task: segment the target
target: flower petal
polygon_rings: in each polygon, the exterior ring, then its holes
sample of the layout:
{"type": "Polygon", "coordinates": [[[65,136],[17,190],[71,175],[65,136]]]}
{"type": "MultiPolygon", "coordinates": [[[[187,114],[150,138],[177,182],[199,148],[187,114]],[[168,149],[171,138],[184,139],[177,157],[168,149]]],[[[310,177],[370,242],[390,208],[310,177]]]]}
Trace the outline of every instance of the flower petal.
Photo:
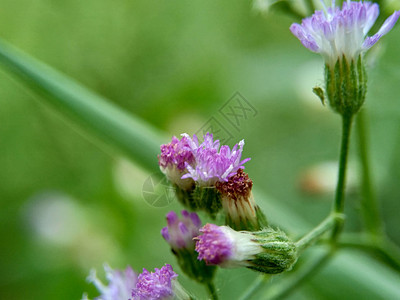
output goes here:
{"type": "Polygon", "coordinates": [[[366,38],[363,44],[363,49],[368,49],[372,47],[381,37],[389,32],[393,27],[396,23],[398,19],[400,16],[400,11],[396,11],[387,19],[386,20],[382,26],[376,34],[370,37],[366,38]]]}

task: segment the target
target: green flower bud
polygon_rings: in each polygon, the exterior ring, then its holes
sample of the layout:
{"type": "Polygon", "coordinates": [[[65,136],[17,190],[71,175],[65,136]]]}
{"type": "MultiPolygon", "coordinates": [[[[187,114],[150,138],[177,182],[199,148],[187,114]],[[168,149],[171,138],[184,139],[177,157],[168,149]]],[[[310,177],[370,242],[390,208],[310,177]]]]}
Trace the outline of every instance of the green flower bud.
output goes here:
{"type": "Polygon", "coordinates": [[[235,175],[231,176],[227,182],[217,182],[216,187],[221,195],[222,206],[225,213],[225,224],[236,230],[244,230],[255,231],[260,230],[268,225],[265,217],[258,205],[256,203],[253,196],[252,191],[253,182],[243,170],[239,169],[235,175]]]}
{"type": "Polygon", "coordinates": [[[198,258],[211,265],[217,265],[224,268],[245,267],[261,272],[269,274],[275,274],[290,270],[297,260],[297,249],[294,243],[290,241],[283,231],[266,228],[261,231],[254,232],[242,231],[236,231],[227,226],[219,226],[212,224],[207,224],[199,231],[203,234],[196,238],[196,250],[199,254],[198,258]]]}
{"type": "MultiPolygon", "coordinates": [[[[348,61],[345,55],[337,61],[333,67],[327,64],[325,66],[325,92],[330,105],[332,109],[342,115],[351,116],[358,112],[365,100],[367,88],[367,77],[362,57],[360,55],[356,61],[354,60],[348,61]]],[[[318,90],[314,90],[314,92],[319,92],[318,90]]],[[[323,100],[320,95],[321,100],[323,100]]]]}
{"type": "Polygon", "coordinates": [[[261,231],[253,233],[254,239],[253,241],[257,242],[263,249],[263,251],[255,255],[255,258],[251,262],[252,265],[247,268],[270,274],[277,274],[291,269],[297,260],[297,250],[295,244],[291,242],[284,232],[279,230],[275,230],[269,227],[261,231]]]}

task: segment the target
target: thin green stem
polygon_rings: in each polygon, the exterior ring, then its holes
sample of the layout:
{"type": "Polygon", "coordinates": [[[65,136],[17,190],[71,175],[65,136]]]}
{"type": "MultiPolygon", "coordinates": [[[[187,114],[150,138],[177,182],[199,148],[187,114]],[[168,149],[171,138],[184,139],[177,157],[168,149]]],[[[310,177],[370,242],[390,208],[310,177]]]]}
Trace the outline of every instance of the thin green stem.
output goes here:
{"type": "Polygon", "coordinates": [[[365,251],[373,254],[375,258],[378,258],[392,268],[399,272],[400,272],[400,248],[386,237],[384,237],[377,239],[377,237],[369,234],[368,235],[352,234],[347,234],[342,236],[341,237],[339,243],[340,248],[341,247],[358,248],[365,251]]]}
{"type": "Polygon", "coordinates": [[[337,219],[340,221],[344,220],[342,215],[335,214],[331,214],[317,226],[307,234],[298,241],[297,240],[296,245],[298,253],[299,253],[304,250],[310,246],[315,242],[325,233],[333,228],[337,221],[337,219]]]}
{"type": "MultiPolygon", "coordinates": [[[[338,180],[336,189],[335,200],[333,208],[333,213],[342,214],[344,210],[345,190],[346,176],[348,157],[349,148],[350,136],[352,121],[352,115],[348,115],[344,114],[342,117],[342,134],[340,155],[339,164],[339,169],[338,180]]],[[[336,219],[334,227],[331,238],[334,243],[337,238],[343,227],[343,221],[339,219],[336,219]]]]}
{"type": "Polygon", "coordinates": [[[208,291],[212,300],[218,300],[218,297],[217,292],[215,286],[213,282],[207,282],[206,285],[208,291]]]}
{"type": "Polygon", "coordinates": [[[372,183],[369,159],[368,147],[367,130],[365,116],[365,111],[361,110],[358,114],[356,121],[357,127],[356,125],[358,141],[359,156],[361,167],[361,177],[362,181],[361,186],[362,193],[361,204],[364,221],[367,231],[372,235],[376,237],[381,236],[384,234],[382,221],[380,216],[378,202],[377,204],[376,194],[372,183]]]}
{"type": "Polygon", "coordinates": [[[330,259],[335,252],[330,249],[318,257],[311,262],[306,262],[306,267],[303,268],[295,272],[288,273],[286,276],[282,276],[280,280],[276,280],[273,284],[269,285],[267,292],[263,295],[263,299],[282,299],[287,296],[293,291],[300,285],[307,280],[319,272],[325,265],[330,259]]]}
{"type": "Polygon", "coordinates": [[[239,299],[240,300],[245,300],[250,299],[261,286],[269,276],[265,275],[259,275],[256,279],[243,294],[239,299]]]}

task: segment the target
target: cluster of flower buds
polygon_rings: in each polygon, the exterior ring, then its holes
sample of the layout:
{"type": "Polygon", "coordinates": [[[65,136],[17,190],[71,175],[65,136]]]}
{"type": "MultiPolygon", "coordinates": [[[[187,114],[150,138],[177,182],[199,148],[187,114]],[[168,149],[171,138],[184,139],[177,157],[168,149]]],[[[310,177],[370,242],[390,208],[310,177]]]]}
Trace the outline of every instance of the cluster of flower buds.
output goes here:
{"type": "Polygon", "coordinates": [[[197,260],[197,253],[195,250],[195,243],[194,238],[200,234],[201,221],[198,215],[194,212],[189,213],[185,210],[181,211],[182,219],[179,219],[176,213],[172,211],[168,213],[166,217],[167,221],[167,227],[165,227],[160,231],[163,237],[171,247],[172,252],[176,257],[181,269],[191,278],[201,283],[206,283],[212,280],[216,269],[215,266],[209,266],[205,264],[205,262],[197,260]]]}
{"type": "Polygon", "coordinates": [[[225,268],[240,267],[246,267],[261,272],[269,274],[276,274],[291,269],[297,259],[297,252],[295,244],[289,240],[284,232],[267,227],[260,231],[253,232],[245,231],[236,231],[227,226],[218,226],[214,224],[207,224],[199,231],[203,233],[196,238],[196,250],[199,254],[197,259],[206,261],[207,264],[220,266],[225,268]]]}
{"type": "Polygon", "coordinates": [[[209,213],[214,218],[222,207],[218,192],[215,186],[217,182],[225,182],[240,169],[244,168],[243,164],[249,160],[249,158],[241,160],[242,153],[244,144],[243,140],[234,146],[232,150],[226,145],[220,146],[219,140],[214,140],[212,134],[208,133],[203,137],[204,141],[201,144],[195,134],[192,139],[188,134],[182,134],[181,140],[173,137],[171,143],[167,144],[161,146],[161,153],[158,157],[161,171],[165,174],[170,182],[175,186],[177,196],[181,203],[187,207],[194,210],[204,210],[209,213]]]}
{"type": "Polygon", "coordinates": [[[176,188],[176,193],[182,204],[193,210],[205,210],[212,218],[223,208],[226,218],[226,224],[237,230],[258,230],[267,225],[266,220],[260,209],[256,204],[252,195],[252,183],[247,174],[243,172],[244,164],[251,158],[241,159],[244,143],[243,139],[231,149],[227,144],[221,146],[219,140],[214,140],[212,134],[208,133],[203,137],[204,142],[200,143],[196,135],[192,138],[185,133],[180,140],[173,136],[171,143],[161,146],[161,153],[158,157],[161,170],[176,188]]]}
{"type": "Polygon", "coordinates": [[[301,24],[293,24],[290,29],[306,48],[323,56],[325,60],[325,92],[320,88],[314,88],[314,92],[320,97],[323,103],[326,95],[333,110],[343,115],[351,116],[359,110],[365,99],[367,78],[362,55],[375,44],[381,37],[389,32],[397,21],[400,15],[400,11],[394,12],[384,23],[377,33],[370,37],[365,37],[374,24],[379,14],[379,4],[368,2],[344,1],[341,9],[335,5],[335,0],[332,0],[331,7],[326,7],[322,10],[316,12],[310,17],[303,19],[301,24]]]}
{"type": "MultiPolygon", "coordinates": [[[[99,300],[167,300],[171,299],[186,300],[191,298],[181,286],[177,280],[177,275],[173,270],[171,265],[167,264],[160,269],[156,268],[154,272],[150,272],[144,268],[142,273],[138,275],[129,266],[123,271],[111,269],[107,264],[104,268],[109,285],[105,285],[97,278],[95,270],[92,270],[88,278],[88,281],[94,284],[100,293],[100,295],[94,299],[99,300]]],[[[84,295],[82,300],[88,300],[87,295],[84,295]]]]}

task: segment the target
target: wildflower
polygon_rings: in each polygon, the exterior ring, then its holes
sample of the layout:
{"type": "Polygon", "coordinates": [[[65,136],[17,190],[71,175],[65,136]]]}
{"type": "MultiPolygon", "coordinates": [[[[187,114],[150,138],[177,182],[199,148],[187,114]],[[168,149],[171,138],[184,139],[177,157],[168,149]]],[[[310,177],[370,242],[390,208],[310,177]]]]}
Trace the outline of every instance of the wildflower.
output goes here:
{"type": "Polygon", "coordinates": [[[144,268],[142,273],[138,275],[138,280],[135,288],[133,289],[132,294],[133,300],[155,300],[178,299],[189,299],[189,296],[184,292],[182,288],[176,279],[178,275],[174,272],[171,265],[167,264],[160,269],[156,268],[154,272],[150,272],[144,268]]]}
{"type": "Polygon", "coordinates": [[[194,212],[190,213],[183,209],[181,213],[183,217],[182,221],[179,219],[176,213],[172,211],[167,214],[167,220],[168,226],[163,228],[161,232],[165,240],[170,244],[172,249],[176,250],[184,248],[193,248],[195,243],[192,239],[199,234],[199,230],[201,226],[201,221],[198,215],[194,212]]]}
{"type": "Polygon", "coordinates": [[[198,215],[194,212],[190,213],[183,209],[181,213],[183,218],[180,220],[175,212],[172,211],[167,214],[167,222],[168,226],[163,228],[161,231],[162,236],[170,245],[173,253],[177,258],[179,264],[182,270],[190,277],[201,283],[207,282],[212,280],[216,268],[212,266],[208,266],[202,261],[197,260],[197,254],[195,251],[195,242],[193,238],[200,234],[201,221],[198,215]]]}
{"type": "Polygon", "coordinates": [[[274,230],[271,228],[266,228],[259,232],[236,231],[226,226],[219,226],[212,224],[207,224],[199,230],[204,234],[197,237],[196,250],[199,254],[197,259],[203,260],[212,265],[218,265],[225,268],[236,267],[246,267],[258,271],[270,274],[276,274],[291,269],[297,259],[296,248],[283,232],[274,230]]]}
{"type": "MultiPolygon", "coordinates": [[[[95,298],[97,300],[126,300],[130,299],[132,291],[136,284],[137,280],[137,276],[129,265],[124,271],[117,270],[113,270],[109,265],[105,264],[104,268],[108,282],[109,282],[107,286],[105,285],[97,278],[95,269],[94,271],[93,269],[87,279],[89,282],[93,283],[101,294],[101,295],[95,298]]],[[[88,299],[85,295],[83,299],[88,299]]]]}
{"type": "Polygon", "coordinates": [[[292,32],[302,43],[305,47],[314,52],[320,53],[325,59],[330,66],[334,66],[337,60],[345,56],[348,61],[356,60],[360,54],[372,47],[382,36],[386,34],[392,29],[400,15],[400,11],[394,12],[384,23],[377,33],[370,37],[365,38],[367,34],[375,22],[379,14],[379,8],[378,4],[369,2],[344,1],[341,9],[335,6],[335,0],[332,0],[332,6],[327,8],[321,0],[325,10],[316,11],[311,17],[303,19],[301,25],[297,24],[293,24],[290,28],[292,32]]]}
{"type": "Polygon", "coordinates": [[[192,195],[196,207],[206,211],[214,219],[217,213],[221,210],[222,206],[219,192],[215,188],[216,182],[226,182],[230,176],[234,175],[238,170],[244,168],[243,164],[250,160],[250,157],[241,161],[241,156],[243,151],[244,139],[235,145],[231,150],[229,146],[225,145],[221,146],[219,140],[214,140],[212,134],[208,133],[203,137],[204,141],[200,144],[197,138],[194,134],[193,139],[186,135],[191,141],[189,144],[193,152],[195,162],[193,165],[185,164],[188,171],[182,178],[192,178],[196,183],[196,187],[192,195]]]}
{"type": "Polygon", "coordinates": [[[215,187],[216,182],[225,182],[240,169],[244,168],[243,164],[250,160],[250,157],[241,161],[241,156],[243,151],[244,141],[242,140],[231,149],[226,145],[220,146],[219,140],[214,140],[212,134],[208,133],[203,136],[204,140],[201,144],[195,134],[192,139],[188,134],[182,134],[182,140],[173,137],[171,144],[161,145],[161,155],[158,156],[161,169],[175,186],[176,195],[181,203],[185,206],[195,210],[201,209],[209,213],[211,217],[215,217],[217,212],[221,209],[221,201],[215,187]]]}
{"type": "Polygon", "coordinates": [[[337,112],[343,115],[351,116],[357,112],[365,101],[367,77],[363,60],[363,54],[375,44],[380,38],[391,30],[400,16],[400,11],[395,11],[384,23],[377,33],[369,37],[365,37],[374,24],[379,14],[379,7],[377,3],[365,2],[345,1],[341,9],[335,6],[335,0],[332,0],[332,6],[327,8],[322,0],[321,1],[325,9],[316,12],[310,17],[303,19],[301,24],[292,24],[290,30],[302,43],[306,48],[323,56],[325,60],[325,92],[320,88],[314,88],[314,92],[318,95],[323,103],[326,95],[332,108],[337,112]]]}
{"type": "Polygon", "coordinates": [[[158,155],[159,165],[161,170],[173,184],[177,185],[180,189],[185,190],[190,190],[194,184],[193,179],[182,179],[182,176],[187,173],[186,165],[190,165],[194,163],[194,157],[191,149],[188,143],[192,141],[185,136],[183,136],[180,140],[174,136],[171,142],[172,143],[161,145],[160,149],[162,154],[158,155]]]}
{"type": "Polygon", "coordinates": [[[265,217],[258,206],[255,202],[253,196],[252,191],[253,182],[243,170],[239,169],[236,174],[230,177],[227,182],[216,182],[216,189],[221,193],[222,206],[226,215],[226,224],[237,230],[260,230],[263,225],[267,225],[265,217]]]}
{"type": "Polygon", "coordinates": [[[186,134],[182,135],[190,140],[189,144],[193,152],[195,163],[192,165],[186,162],[186,167],[189,172],[181,177],[184,178],[193,178],[200,186],[205,187],[214,186],[217,181],[228,181],[228,178],[236,173],[238,169],[242,169],[245,167],[242,165],[251,159],[247,158],[241,161],[241,157],[243,150],[244,140],[241,141],[232,148],[232,150],[226,145],[220,146],[219,140],[213,140],[213,134],[207,133],[204,137],[203,143],[199,144],[197,137],[194,135],[193,140],[186,134]]]}

